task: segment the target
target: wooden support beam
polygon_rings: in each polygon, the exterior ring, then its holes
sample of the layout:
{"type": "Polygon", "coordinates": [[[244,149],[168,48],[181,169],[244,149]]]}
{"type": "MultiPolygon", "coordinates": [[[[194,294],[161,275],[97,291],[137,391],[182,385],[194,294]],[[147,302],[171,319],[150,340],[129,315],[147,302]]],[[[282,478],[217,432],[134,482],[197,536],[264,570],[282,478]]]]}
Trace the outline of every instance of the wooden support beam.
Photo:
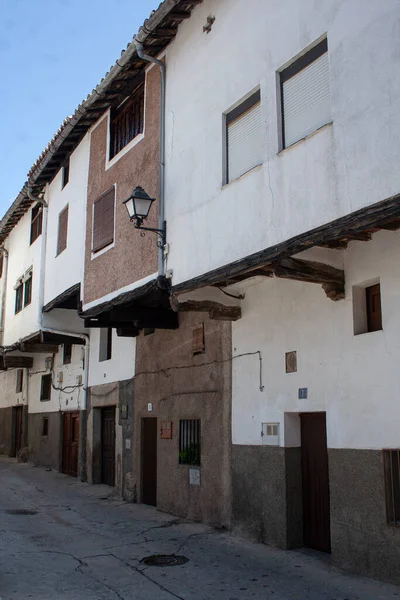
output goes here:
{"type": "Polygon", "coordinates": [[[327,242],[319,244],[319,247],[323,247],[325,248],[342,250],[347,249],[348,245],[348,241],[344,240],[334,240],[336,241],[327,242]]]}
{"type": "Polygon", "coordinates": [[[351,241],[370,241],[372,238],[372,234],[369,232],[360,232],[358,233],[351,234],[345,236],[345,239],[351,241]]]}
{"type": "Polygon", "coordinates": [[[137,328],[133,327],[120,327],[116,329],[117,335],[119,337],[136,337],[138,336],[140,331],[137,328]]]}
{"type": "Polygon", "coordinates": [[[206,300],[202,301],[188,300],[180,303],[177,298],[171,295],[171,305],[174,311],[179,312],[208,312],[210,319],[216,320],[235,321],[241,318],[241,306],[228,306],[212,301],[208,301],[206,300]]]}
{"type": "Polygon", "coordinates": [[[398,220],[394,221],[393,221],[385,223],[379,224],[379,228],[390,231],[395,231],[399,229],[400,229],[400,221],[398,220]]]}
{"type": "Polygon", "coordinates": [[[20,350],[25,353],[42,353],[53,354],[57,353],[59,348],[58,345],[52,344],[45,344],[47,343],[39,344],[21,343],[20,350]]]}
{"type": "Polygon", "coordinates": [[[9,354],[5,354],[3,357],[4,368],[8,369],[9,368],[33,368],[33,357],[21,356],[17,356],[9,354]]]}
{"type": "Polygon", "coordinates": [[[94,318],[84,319],[84,326],[88,328],[103,328],[108,327],[129,329],[130,328],[140,329],[147,328],[174,330],[179,327],[178,317],[176,313],[171,310],[158,308],[134,307],[136,308],[128,308],[115,309],[109,312],[94,318]]]}
{"type": "Polygon", "coordinates": [[[323,263],[292,258],[285,258],[272,264],[274,273],[277,277],[318,284],[322,284],[324,290],[328,297],[334,300],[344,299],[344,271],[323,263]]]}

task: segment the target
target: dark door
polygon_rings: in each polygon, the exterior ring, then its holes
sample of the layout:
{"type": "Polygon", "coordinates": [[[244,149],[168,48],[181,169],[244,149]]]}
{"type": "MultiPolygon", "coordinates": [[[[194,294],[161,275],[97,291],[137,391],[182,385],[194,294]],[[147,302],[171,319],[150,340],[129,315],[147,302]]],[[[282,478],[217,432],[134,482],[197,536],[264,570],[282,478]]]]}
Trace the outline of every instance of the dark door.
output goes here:
{"type": "Polygon", "coordinates": [[[22,447],[22,442],[23,420],[23,406],[19,406],[15,408],[15,456],[22,447]]]}
{"type": "Polygon", "coordinates": [[[62,453],[62,472],[70,476],[77,476],[78,470],[78,460],[79,438],[79,412],[68,412],[63,414],[63,430],[62,453]]]}
{"type": "Polygon", "coordinates": [[[321,551],[330,552],[330,509],[328,461],[326,429],[326,413],[306,413],[300,415],[301,419],[302,478],[303,492],[303,531],[304,545],[321,551]]]}
{"type": "Polygon", "coordinates": [[[157,418],[143,418],[142,421],[142,503],[155,506],[157,505],[157,418]]]}
{"type": "Polygon", "coordinates": [[[107,407],[102,409],[101,445],[101,482],[110,486],[115,486],[115,407],[107,407]]]}

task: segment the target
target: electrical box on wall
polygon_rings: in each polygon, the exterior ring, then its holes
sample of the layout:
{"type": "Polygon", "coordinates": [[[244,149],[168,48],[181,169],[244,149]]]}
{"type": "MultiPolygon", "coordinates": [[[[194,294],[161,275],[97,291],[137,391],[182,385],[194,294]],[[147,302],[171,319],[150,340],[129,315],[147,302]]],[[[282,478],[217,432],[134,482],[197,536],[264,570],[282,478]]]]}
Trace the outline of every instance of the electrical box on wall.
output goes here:
{"type": "Polygon", "coordinates": [[[52,361],[53,361],[52,357],[48,357],[46,358],[45,359],[45,368],[47,369],[51,369],[52,367],[52,361]]]}
{"type": "Polygon", "coordinates": [[[280,423],[262,423],[262,428],[261,432],[262,442],[263,445],[279,446],[279,435],[280,423]]]}
{"type": "Polygon", "coordinates": [[[63,381],[63,372],[61,371],[57,373],[56,378],[57,383],[62,383],[63,381]]]}

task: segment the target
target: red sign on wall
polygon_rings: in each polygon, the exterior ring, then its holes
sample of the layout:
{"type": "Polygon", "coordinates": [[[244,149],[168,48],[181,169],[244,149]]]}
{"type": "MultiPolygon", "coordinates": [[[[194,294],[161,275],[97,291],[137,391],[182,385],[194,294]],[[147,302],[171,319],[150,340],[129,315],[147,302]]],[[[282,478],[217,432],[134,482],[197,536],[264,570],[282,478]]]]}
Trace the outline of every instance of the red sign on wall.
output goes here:
{"type": "Polygon", "coordinates": [[[170,421],[162,421],[161,424],[161,439],[172,439],[172,422],[170,421]]]}

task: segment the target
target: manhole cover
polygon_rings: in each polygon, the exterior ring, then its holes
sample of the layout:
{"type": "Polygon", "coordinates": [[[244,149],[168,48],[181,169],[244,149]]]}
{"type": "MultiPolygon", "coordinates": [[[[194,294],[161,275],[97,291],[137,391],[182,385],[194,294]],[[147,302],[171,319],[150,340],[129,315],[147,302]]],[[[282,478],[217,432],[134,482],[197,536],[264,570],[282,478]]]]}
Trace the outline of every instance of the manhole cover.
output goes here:
{"type": "Polygon", "coordinates": [[[182,565],[188,562],[188,558],[184,556],[170,555],[153,555],[148,557],[143,558],[140,562],[151,566],[157,566],[161,567],[182,565]]]}
{"type": "Polygon", "coordinates": [[[37,514],[37,511],[26,509],[10,509],[5,511],[7,514],[18,515],[33,515],[37,514]]]}

